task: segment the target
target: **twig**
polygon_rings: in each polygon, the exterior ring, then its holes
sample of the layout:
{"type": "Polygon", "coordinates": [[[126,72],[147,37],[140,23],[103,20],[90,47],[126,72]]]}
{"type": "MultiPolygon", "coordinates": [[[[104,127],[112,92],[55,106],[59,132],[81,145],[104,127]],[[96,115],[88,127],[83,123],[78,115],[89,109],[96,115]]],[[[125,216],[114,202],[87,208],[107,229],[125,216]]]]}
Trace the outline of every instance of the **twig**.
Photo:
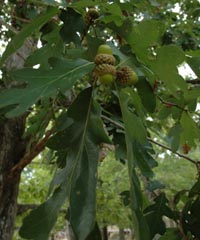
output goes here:
{"type": "Polygon", "coordinates": [[[27,23],[31,23],[31,20],[27,19],[21,18],[13,14],[10,16],[16,19],[21,21],[22,22],[27,23]]]}
{"type": "Polygon", "coordinates": [[[100,116],[102,117],[102,119],[106,120],[119,128],[123,130],[124,130],[124,126],[123,125],[119,123],[104,115],[100,116]]]}
{"type": "Polygon", "coordinates": [[[157,94],[157,96],[161,103],[165,104],[167,107],[174,107],[178,108],[183,111],[187,112],[187,109],[185,109],[181,107],[177,104],[172,102],[169,102],[164,100],[159,96],[157,94]]]}
{"type": "Polygon", "coordinates": [[[41,152],[43,151],[46,146],[46,144],[50,137],[53,133],[54,132],[54,128],[52,128],[52,129],[46,132],[45,137],[38,142],[38,144],[34,145],[30,151],[26,154],[25,155],[11,170],[9,174],[13,176],[14,175],[17,173],[21,172],[24,168],[25,167],[41,152]]]}
{"type": "MultiPolygon", "coordinates": [[[[158,98],[161,102],[162,103],[166,105],[166,107],[170,108],[171,107],[175,107],[185,112],[188,112],[188,110],[179,106],[178,104],[171,102],[166,101],[161,98],[161,97],[157,95],[158,98]]],[[[191,112],[192,113],[198,116],[200,116],[200,114],[197,112],[193,112],[195,111],[191,112]]]]}
{"type": "MultiPolygon", "coordinates": [[[[147,140],[152,143],[165,149],[168,150],[176,155],[189,161],[196,165],[199,175],[200,173],[200,162],[192,159],[192,158],[189,157],[176,151],[177,152],[173,152],[171,148],[150,138],[148,137],[147,136],[147,140]]],[[[116,126],[121,129],[124,130],[124,126],[117,122],[104,115],[102,115],[102,117],[103,119],[108,121],[116,126]]]]}
{"type": "Polygon", "coordinates": [[[37,204],[18,204],[17,207],[17,215],[20,215],[28,210],[32,210],[37,208],[39,205],[37,204]]]}
{"type": "Polygon", "coordinates": [[[178,156],[182,158],[184,158],[196,165],[198,162],[185,155],[178,152],[173,152],[170,147],[167,146],[152,139],[148,137],[147,138],[148,141],[153,143],[163,148],[172,152],[178,156]]]}

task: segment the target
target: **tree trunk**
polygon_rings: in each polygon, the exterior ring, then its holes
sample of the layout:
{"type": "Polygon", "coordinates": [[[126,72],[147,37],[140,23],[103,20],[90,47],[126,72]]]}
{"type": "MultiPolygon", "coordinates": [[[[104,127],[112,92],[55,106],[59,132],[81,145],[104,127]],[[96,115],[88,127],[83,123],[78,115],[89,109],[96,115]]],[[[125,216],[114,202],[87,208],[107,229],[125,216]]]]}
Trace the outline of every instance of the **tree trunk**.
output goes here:
{"type": "MultiPolygon", "coordinates": [[[[23,137],[25,126],[26,115],[20,117],[11,119],[6,119],[2,114],[0,117],[0,240],[12,240],[14,229],[15,220],[17,211],[17,201],[19,185],[20,181],[21,171],[16,171],[13,175],[11,170],[20,160],[24,156],[26,148],[26,144],[23,137]]],[[[32,40],[27,40],[21,48],[17,50],[17,52],[13,54],[6,60],[5,67],[8,71],[15,69],[23,68],[25,59],[29,56],[33,49],[34,44],[32,40]]],[[[11,85],[16,83],[14,82],[7,82],[7,81],[3,84],[3,88],[9,88],[11,83],[11,85]]]]}
{"type": "Polygon", "coordinates": [[[25,126],[25,122],[24,117],[13,119],[4,119],[0,124],[0,239],[5,240],[12,240],[17,209],[17,198],[21,172],[17,172],[14,176],[11,171],[11,170],[14,165],[21,159],[25,152],[25,144],[22,138],[24,131],[25,126]]]}

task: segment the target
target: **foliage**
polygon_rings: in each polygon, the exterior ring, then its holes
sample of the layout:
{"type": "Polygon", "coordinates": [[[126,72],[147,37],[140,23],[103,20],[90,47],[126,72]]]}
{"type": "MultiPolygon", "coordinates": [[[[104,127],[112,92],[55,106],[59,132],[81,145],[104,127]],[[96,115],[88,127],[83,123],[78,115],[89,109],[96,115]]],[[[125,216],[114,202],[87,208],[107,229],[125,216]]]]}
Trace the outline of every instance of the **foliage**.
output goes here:
{"type": "MultiPolygon", "coordinates": [[[[49,163],[57,169],[52,179],[47,197],[40,206],[25,217],[19,233],[24,239],[47,239],[57,219],[60,210],[66,201],[69,201],[68,218],[77,240],[85,240],[97,228],[96,221],[96,188],[98,198],[109,197],[106,184],[115,180],[118,184],[122,175],[125,179],[124,185],[116,187],[115,207],[119,206],[120,210],[124,207],[135,233],[135,238],[149,240],[157,236],[165,240],[169,235],[172,239],[200,237],[199,226],[200,219],[197,213],[200,205],[199,196],[199,179],[194,179],[194,185],[185,190],[175,188],[174,205],[171,205],[164,192],[160,192],[161,184],[155,179],[154,168],[161,163],[156,161],[157,145],[169,150],[195,166],[199,175],[199,163],[188,155],[198,147],[200,137],[199,120],[200,114],[198,110],[200,90],[199,84],[200,72],[199,68],[200,56],[199,44],[200,38],[198,20],[200,5],[198,1],[117,1],[90,0],[76,1],[20,1],[10,0],[8,9],[5,2],[1,10],[2,20],[7,29],[1,28],[3,41],[10,40],[0,60],[2,71],[0,102],[2,118],[15,118],[26,114],[27,127],[23,138],[29,140],[26,154],[30,156],[35,145],[47,139],[45,151],[52,153],[49,163]],[[93,73],[95,58],[99,44],[109,44],[117,61],[116,68],[128,66],[138,74],[138,81],[135,86],[123,87],[116,82],[110,86],[102,86],[93,73]],[[31,47],[31,53],[22,69],[7,69],[6,66],[12,54],[18,51],[20,57],[19,48],[30,43],[29,39],[36,44],[31,47]],[[117,162],[110,163],[109,174],[112,179],[105,180],[106,171],[101,173],[101,166],[104,162],[99,164],[100,149],[106,144],[110,146],[114,145],[117,162]],[[195,77],[191,79],[184,78],[177,69],[184,64],[190,67],[195,77]],[[86,22],[88,8],[95,8],[99,13],[99,17],[86,22]],[[172,219],[177,226],[173,229],[167,228],[162,216],[172,219]],[[131,214],[121,201],[120,194],[128,196],[126,203],[131,208],[131,214]],[[115,174],[115,168],[120,169],[124,175],[115,174]],[[183,204],[177,207],[184,198],[183,204]],[[180,9],[175,13],[175,7],[180,9]],[[124,173],[125,165],[128,170],[124,173]],[[97,188],[101,185],[101,191],[97,188]]],[[[112,220],[123,225],[119,216],[115,215],[112,220]]],[[[104,224],[101,215],[97,213],[98,224],[104,224]]],[[[44,149],[36,148],[38,154],[44,149]]],[[[177,165],[173,163],[173,168],[177,165]]]]}

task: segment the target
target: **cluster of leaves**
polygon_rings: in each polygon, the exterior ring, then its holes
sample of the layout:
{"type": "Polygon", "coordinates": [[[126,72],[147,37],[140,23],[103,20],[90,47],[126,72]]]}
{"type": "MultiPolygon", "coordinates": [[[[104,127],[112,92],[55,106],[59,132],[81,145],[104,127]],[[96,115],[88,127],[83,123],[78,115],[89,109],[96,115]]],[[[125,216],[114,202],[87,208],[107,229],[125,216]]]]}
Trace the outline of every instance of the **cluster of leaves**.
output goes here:
{"type": "MultiPolygon", "coordinates": [[[[186,63],[190,66],[196,76],[200,78],[199,61],[199,34],[197,20],[193,13],[198,10],[198,3],[194,6],[185,1],[181,1],[178,5],[181,9],[179,15],[175,16],[174,12],[175,2],[157,1],[130,1],[132,2],[90,0],[61,2],[43,0],[40,5],[34,4],[38,17],[32,18],[26,15],[30,22],[22,25],[18,34],[12,38],[0,60],[0,65],[3,66],[7,59],[21,47],[27,39],[31,37],[36,41],[40,40],[42,46],[34,51],[25,62],[25,68],[7,72],[11,80],[3,82],[0,98],[0,107],[8,118],[17,117],[25,113],[27,114],[27,135],[31,135],[31,144],[41,139],[45,131],[51,128],[53,134],[46,146],[55,153],[58,170],[53,178],[50,188],[50,193],[46,201],[26,217],[20,230],[20,235],[26,239],[47,239],[50,232],[56,221],[60,209],[68,198],[69,203],[68,217],[77,240],[85,240],[95,229],[95,210],[98,163],[101,143],[114,144],[116,148],[116,158],[123,162],[127,162],[130,186],[128,192],[130,200],[129,205],[132,211],[131,217],[136,239],[152,239],[157,235],[163,235],[160,239],[173,235],[170,239],[181,239],[175,232],[181,229],[182,237],[189,236],[199,238],[199,218],[195,213],[200,205],[199,194],[199,180],[186,195],[187,200],[180,214],[176,210],[169,208],[169,203],[164,193],[155,196],[153,200],[147,198],[146,191],[151,193],[159,187],[154,180],[154,174],[153,169],[157,164],[154,158],[155,153],[152,145],[156,138],[165,142],[173,152],[180,150],[182,145],[191,148],[196,148],[200,137],[200,130],[198,125],[199,114],[195,112],[199,99],[200,87],[192,84],[188,85],[185,79],[178,72],[179,65],[186,63]],[[128,65],[136,71],[140,79],[135,88],[129,87],[125,88],[115,85],[105,91],[111,98],[99,96],[98,86],[92,77],[92,71],[94,67],[94,58],[98,46],[105,42],[110,45],[118,62],[118,66],[128,65]],[[85,24],[84,17],[88,7],[96,7],[99,12],[100,17],[89,26],[85,24]],[[173,219],[177,225],[177,229],[167,230],[163,216],[173,219]],[[190,25],[190,29],[180,36],[182,29],[190,25]],[[191,44],[191,35],[194,39],[191,44]],[[171,33],[173,37],[169,39],[171,33]]],[[[17,1],[12,1],[11,6],[17,6],[17,1]]]]}

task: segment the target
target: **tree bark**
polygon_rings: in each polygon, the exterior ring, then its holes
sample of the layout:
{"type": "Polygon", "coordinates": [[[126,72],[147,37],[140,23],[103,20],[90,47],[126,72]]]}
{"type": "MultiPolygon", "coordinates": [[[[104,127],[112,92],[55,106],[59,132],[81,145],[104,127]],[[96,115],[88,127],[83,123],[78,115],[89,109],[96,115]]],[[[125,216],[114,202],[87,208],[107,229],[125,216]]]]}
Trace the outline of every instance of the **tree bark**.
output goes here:
{"type": "MultiPolygon", "coordinates": [[[[25,154],[26,148],[26,142],[23,138],[25,127],[26,115],[23,115],[17,118],[8,119],[1,115],[0,118],[0,240],[12,240],[12,239],[17,211],[17,201],[20,179],[22,169],[13,172],[11,170],[21,159],[25,154]]],[[[29,56],[33,49],[34,44],[32,40],[27,40],[21,48],[17,50],[17,52],[11,55],[6,61],[5,66],[6,70],[10,71],[10,70],[23,68],[25,59],[29,56]]],[[[2,88],[8,88],[15,84],[15,81],[7,82],[7,79],[2,88]]]]}
{"type": "Polygon", "coordinates": [[[23,117],[13,119],[5,119],[1,122],[0,127],[0,240],[12,240],[16,215],[17,211],[17,198],[21,172],[15,172],[15,175],[12,175],[10,171],[15,164],[21,159],[25,152],[25,144],[22,138],[24,132],[25,124],[25,118],[23,117]]]}

